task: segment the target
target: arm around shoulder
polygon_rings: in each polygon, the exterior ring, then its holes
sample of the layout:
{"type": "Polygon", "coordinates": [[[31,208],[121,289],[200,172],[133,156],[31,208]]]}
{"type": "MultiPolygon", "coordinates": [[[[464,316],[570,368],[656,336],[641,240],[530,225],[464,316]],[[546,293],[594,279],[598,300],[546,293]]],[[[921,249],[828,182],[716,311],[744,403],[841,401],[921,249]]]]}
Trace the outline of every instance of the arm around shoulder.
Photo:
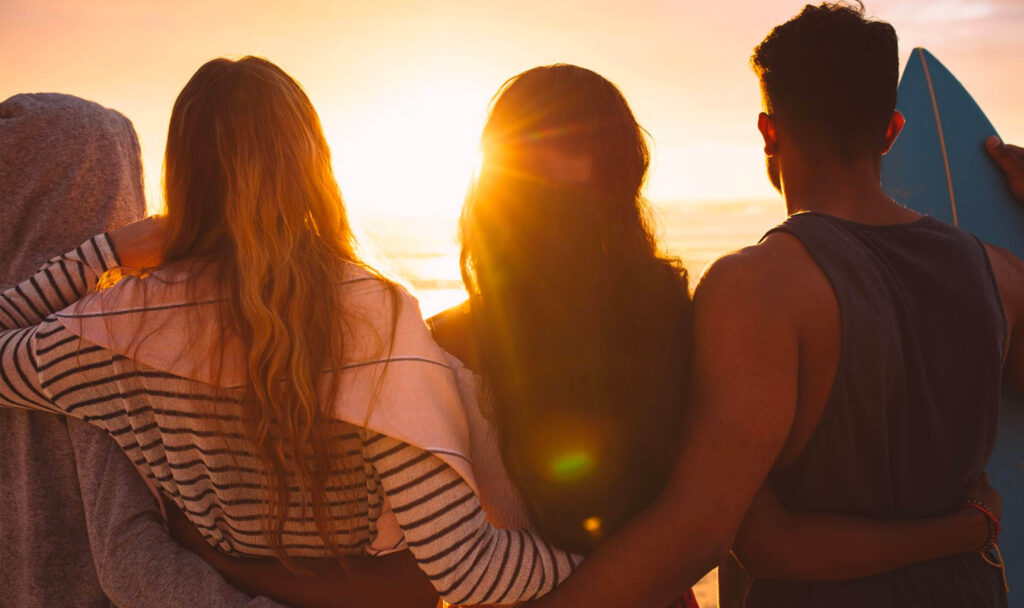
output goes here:
{"type": "MultiPolygon", "coordinates": [[[[792,511],[783,506],[772,489],[767,483],[758,494],[747,513],[736,540],[735,554],[747,573],[757,578],[814,581],[830,581],[867,577],[920,562],[977,550],[986,542],[989,532],[987,518],[975,509],[961,508],[947,515],[909,520],[880,520],[827,513],[792,511]]],[[[984,503],[994,502],[986,493],[984,503]]],[[[992,495],[996,491],[986,487],[992,495]]]]}
{"type": "Polygon", "coordinates": [[[650,507],[592,553],[572,577],[538,604],[545,606],[601,605],[610,607],[669,604],[728,554],[746,509],[763,482],[787,438],[795,414],[799,347],[794,323],[788,317],[774,280],[777,270],[773,253],[765,254],[755,248],[722,258],[709,268],[695,292],[694,364],[691,402],[684,421],[682,447],[672,476],[661,496],[650,507]]]}
{"type": "Polygon", "coordinates": [[[183,608],[197,606],[216,608],[272,608],[279,605],[265,598],[252,598],[232,587],[198,556],[182,548],[171,539],[165,527],[156,502],[146,485],[119,447],[106,433],[83,422],[71,420],[68,427],[74,449],[83,502],[86,509],[86,524],[101,587],[113,603],[124,608],[183,608]]]}

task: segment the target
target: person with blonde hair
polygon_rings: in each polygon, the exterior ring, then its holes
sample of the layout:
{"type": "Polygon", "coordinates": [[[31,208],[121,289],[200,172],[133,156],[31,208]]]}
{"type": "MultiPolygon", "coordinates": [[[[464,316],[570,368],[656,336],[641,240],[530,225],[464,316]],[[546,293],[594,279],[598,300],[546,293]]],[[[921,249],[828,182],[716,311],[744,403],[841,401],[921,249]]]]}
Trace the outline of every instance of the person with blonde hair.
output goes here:
{"type": "Polygon", "coordinates": [[[276,65],[257,57],[217,59],[202,66],[183,89],[172,110],[165,160],[166,216],[91,238],[0,297],[0,404],[68,414],[106,429],[142,474],[222,551],[234,556],[273,557],[291,566],[296,558],[335,558],[362,553],[378,555],[408,548],[440,594],[453,603],[510,603],[542,595],[570,574],[578,560],[530,531],[498,529],[489,524],[474,492],[476,483],[466,453],[467,429],[455,379],[447,358],[431,338],[414,298],[358,259],[317,113],[299,85],[276,65]],[[120,267],[140,270],[97,292],[97,283],[120,267]]]}

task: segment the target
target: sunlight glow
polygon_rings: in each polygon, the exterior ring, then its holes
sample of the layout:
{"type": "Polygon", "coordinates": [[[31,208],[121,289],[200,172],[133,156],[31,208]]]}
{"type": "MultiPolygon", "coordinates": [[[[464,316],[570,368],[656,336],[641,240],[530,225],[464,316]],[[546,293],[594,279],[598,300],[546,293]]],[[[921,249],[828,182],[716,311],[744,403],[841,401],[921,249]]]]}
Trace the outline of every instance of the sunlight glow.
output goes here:
{"type": "Polygon", "coordinates": [[[479,164],[479,139],[486,113],[489,93],[474,82],[455,78],[420,84],[411,95],[406,90],[398,91],[384,104],[340,127],[328,128],[327,136],[335,153],[335,168],[347,206],[361,214],[401,214],[407,217],[426,216],[455,218],[461,206],[472,177],[479,164]]]}

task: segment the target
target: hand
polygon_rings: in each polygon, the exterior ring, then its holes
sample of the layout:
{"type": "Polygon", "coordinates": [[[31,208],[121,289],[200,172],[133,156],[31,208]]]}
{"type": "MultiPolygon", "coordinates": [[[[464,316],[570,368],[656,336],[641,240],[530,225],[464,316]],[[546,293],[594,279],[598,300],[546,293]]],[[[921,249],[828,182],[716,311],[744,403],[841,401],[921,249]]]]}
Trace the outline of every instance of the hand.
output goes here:
{"type": "Polygon", "coordinates": [[[1024,202],[1024,148],[1010,144],[1005,144],[996,136],[991,136],[985,141],[986,148],[993,159],[1006,175],[1009,187],[1014,195],[1019,201],[1024,202]]]}
{"type": "Polygon", "coordinates": [[[150,216],[144,219],[121,227],[109,233],[110,238],[122,266],[128,268],[141,269],[154,268],[162,263],[163,242],[166,220],[163,216],[150,216]]]}

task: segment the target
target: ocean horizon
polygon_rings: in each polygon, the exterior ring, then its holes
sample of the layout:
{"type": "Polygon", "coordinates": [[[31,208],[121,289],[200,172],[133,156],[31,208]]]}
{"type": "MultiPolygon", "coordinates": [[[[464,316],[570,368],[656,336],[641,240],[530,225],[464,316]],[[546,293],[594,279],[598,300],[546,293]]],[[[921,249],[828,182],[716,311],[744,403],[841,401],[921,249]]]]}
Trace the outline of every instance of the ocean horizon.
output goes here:
{"type": "MultiPolygon", "coordinates": [[[[437,215],[408,216],[391,213],[356,212],[352,214],[361,252],[372,265],[406,285],[418,299],[424,316],[428,317],[466,299],[460,275],[457,216],[437,215]]],[[[708,263],[724,254],[757,242],[765,232],[785,219],[785,205],[780,198],[744,200],[692,200],[651,203],[652,221],[662,251],[682,260],[691,277],[691,289],[708,263]]]]}

